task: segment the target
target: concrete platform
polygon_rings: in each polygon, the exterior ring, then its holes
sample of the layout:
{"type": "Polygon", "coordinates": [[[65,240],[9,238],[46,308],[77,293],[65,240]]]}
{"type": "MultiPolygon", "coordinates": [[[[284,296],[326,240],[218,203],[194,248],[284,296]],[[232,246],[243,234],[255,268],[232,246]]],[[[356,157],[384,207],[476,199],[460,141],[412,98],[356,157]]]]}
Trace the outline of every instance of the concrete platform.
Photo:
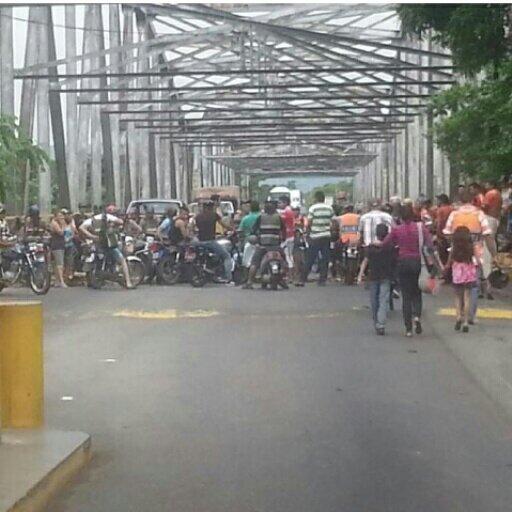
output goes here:
{"type": "Polygon", "coordinates": [[[90,457],[90,435],[80,432],[69,432],[45,430],[34,431],[12,430],[4,430],[1,435],[0,450],[0,512],[36,512],[44,509],[50,500],[88,461],[90,457]]]}

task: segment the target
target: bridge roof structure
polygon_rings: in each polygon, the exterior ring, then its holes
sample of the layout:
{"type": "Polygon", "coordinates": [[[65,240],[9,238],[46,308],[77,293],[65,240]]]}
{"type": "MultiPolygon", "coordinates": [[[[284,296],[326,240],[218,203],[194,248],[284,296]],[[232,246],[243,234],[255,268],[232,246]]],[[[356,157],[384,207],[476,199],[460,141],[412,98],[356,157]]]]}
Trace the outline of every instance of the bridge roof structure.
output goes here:
{"type": "MultiPolygon", "coordinates": [[[[82,73],[47,72],[51,63],[30,66],[18,71],[17,78],[35,77],[52,79],[51,90],[55,93],[78,93],[78,105],[101,105],[103,114],[120,116],[121,128],[130,122],[137,130],[147,130],[151,135],[189,146],[216,144],[223,150],[208,157],[241,172],[261,173],[278,171],[345,172],[368,163],[375,155],[364,150],[365,144],[389,141],[425,109],[427,98],[434,92],[454,82],[450,55],[411,44],[401,33],[399,19],[393,4],[319,4],[155,4],[125,5],[124,9],[135,9],[138,28],[146,33],[137,43],[120,45],[74,57],[82,62],[82,73]],[[105,65],[100,68],[85,64],[103,56],[105,65]]],[[[69,63],[70,59],[62,59],[52,63],[59,66],[69,63]]]]}

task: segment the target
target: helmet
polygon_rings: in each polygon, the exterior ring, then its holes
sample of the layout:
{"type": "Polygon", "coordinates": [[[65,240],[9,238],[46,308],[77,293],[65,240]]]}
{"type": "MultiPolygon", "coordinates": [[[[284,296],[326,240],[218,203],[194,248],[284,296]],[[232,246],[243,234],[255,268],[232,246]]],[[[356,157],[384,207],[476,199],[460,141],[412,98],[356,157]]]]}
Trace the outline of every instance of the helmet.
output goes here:
{"type": "Polygon", "coordinates": [[[489,282],[493,288],[501,289],[506,287],[509,281],[509,276],[500,269],[496,268],[489,274],[488,278],[489,282]]]}
{"type": "Polygon", "coordinates": [[[35,216],[39,216],[40,212],[38,205],[32,205],[28,207],[27,215],[31,217],[35,216]]]}
{"type": "Polygon", "coordinates": [[[115,215],[118,211],[117,205],[111,204],[105,208],[105,212],[108,214],[115,215]]]}

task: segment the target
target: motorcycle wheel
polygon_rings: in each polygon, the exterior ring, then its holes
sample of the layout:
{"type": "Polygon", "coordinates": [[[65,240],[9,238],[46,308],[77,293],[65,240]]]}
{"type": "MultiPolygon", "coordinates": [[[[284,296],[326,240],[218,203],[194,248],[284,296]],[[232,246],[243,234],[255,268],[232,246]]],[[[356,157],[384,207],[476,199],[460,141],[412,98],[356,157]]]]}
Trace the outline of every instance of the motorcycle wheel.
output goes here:
{"type": "Polygon", "coordinates": [[[350,286],[354,284],[356,275],[357,273],[357,261],[354,259],[349,259],[347,263],[345,278],[345,284],[349,285],[350,286]]]}
{"type": "Polygon", "coordinates": [[[244,268],[240,266],[236,266],[232,274],[232,279],[235,285],[237,286],[244,283],[244,268]]]}
{"type": "Polygon", "coordinates": [[[33,265],[29,272],[29,285],[33,292],[38,295],[43,295],[47,294],[50,288],[51,284],[51,276],[50,272],[46,263],[41,263],[33,265]]]}
{"type": "Polygon", "coordinates": [[[171,285],[175,285],[180,281],[181,277],[181,272],[179,267],[171,257],[172,256],[168,256],[161,259],[158,263],[156,270],[158,277],[164,284],[171,285]]]}
{"type": "Polygon", "coordinates": [[[207,278],[202,268],[198,266],[192,266],[191,271],[190,278],[190,282],[193,287],[198,288],[203,287],[206,283],[207,278]]]}
{"type": "Polygon", "coordinates": [[[271,278],[271,283],[270,281],[271,288],[273,291],[277,291],[280,280],[281,279],[279,275],[272,275],[271,278]]]}
{"type": "Polygon", "coordinates": [[[156,272],[155,267],[153,264],[152,258],[149,257],[145,255],[139,255],[140,259],[141,259],[144,266],[144,270],[145,274],[144,278],[144,282],[148,284],[151,284],[155,277],[156,272]]]}
{"type": "MultiPolygon", "coordinates": [[[[141,284],[144,280],[145,276],[145,271],[144,264],[140,260],[132,259],[127,259],[127,264],[131,280],[134,287],[136,287],[141,284]]],[[[125,287],[124,279],[123,284],[125,287]]]]}
{"type": "Polygon", "coordinates": [[[94,264],[91,270],[87,273],[87,283],[88,287],[95,289],[100,289],[104,286],[105,282],[103,278],[99,276],[96,268],[94,264]]]}

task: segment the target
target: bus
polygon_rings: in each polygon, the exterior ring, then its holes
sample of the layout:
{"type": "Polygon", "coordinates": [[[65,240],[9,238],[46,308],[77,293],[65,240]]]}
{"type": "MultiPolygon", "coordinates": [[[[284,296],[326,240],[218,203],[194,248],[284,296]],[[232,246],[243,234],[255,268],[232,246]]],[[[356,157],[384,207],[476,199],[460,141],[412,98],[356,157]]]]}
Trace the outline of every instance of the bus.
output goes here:
{"type": "Polygon", "coordinates": [[[290,200],[290,205],[292,208],[301,207],[302,205],[302,200],[301,191],[297,189],[291,190],[289,188],[281,186],[277,186],[272,188],[269,192],[268,200],[273,200],[278,201],[281,196],[287,196],[290,200]]]}

